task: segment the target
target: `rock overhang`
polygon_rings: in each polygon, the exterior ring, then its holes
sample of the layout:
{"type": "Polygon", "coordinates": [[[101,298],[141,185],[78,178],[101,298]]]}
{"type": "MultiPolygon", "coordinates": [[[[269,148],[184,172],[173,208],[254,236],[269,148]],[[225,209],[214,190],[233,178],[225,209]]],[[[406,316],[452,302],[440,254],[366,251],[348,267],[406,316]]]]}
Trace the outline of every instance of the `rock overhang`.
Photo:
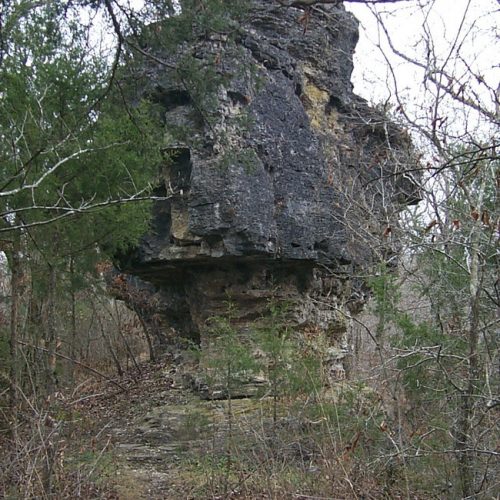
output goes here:
{"type": "MultiPolygon", "coordinates": [[[[274,259],[304,260],[330,264],[360,260],[350,252],[347,231],[352,225],[345,208],[350,202],[341,184],[345,177],[355,177],[359,187],[367,185],[380,174],[379,165],[373,170],[374,157],[390,147],[404,156],[409,146],[403,132],[369,108],[363,100],[353,94],[351,85],[352,55],[357,39],[357,21],[341,7],[325,7],[314,14],[306,30],[297,20],[297,9],[286,9],[272,2],[255,1],[252,19],[241,27],[239,35],[231,45],[222,37],[204,38],[191,46],[193,57],[216,64],[215,72],[223,76],[214,96],[216,103],[207,119],[178,70],[152,65],[144,92],[162,105],[169,144],[165,148],[170,158],[164,167],[162,192],[171,198],[155,205],[152,230],[144,239],[136,256],[138,266],[167,262],[185,265],[188,260],[256,255],[274,259]]],[[[186,46],[176,54],[160,54],[175,66],[176,58],[184,57],[186,46]]],[[[395,182],[387,182],[393,198],[406,191],[395,182]]],[[[383,158],[385,171],[391,173],[393,159],[383,158]]]]}
{"type": "MultiPolygon", "coordinates": [[[[385,224],[394,223],[398,208],[415,199],[415,184],[403,173],[411,159],[411,144],[405,132],[353,94],[350,79],[353,65],[352,58],[358,35],[356,19],[339,5],[316,8],[306,28],[299,21],[299,11],[262,0],[252,0],[253,16],[241,25],[233,40],[219,34],[203,34],[191,43],[180,46],[178,52],[162,52],[161,46],[154,48],[156,60],[143,60],[147,69],[137,97],[153,99],[161,108],[165,126],[165,163],[162,167],[162,182],[156,193],[166,198],[154,204],[151,228],[134,251],[122,260],[122,268],[153,284],[162,296],[157,306],[164,321],[182,335],[189,331],[200,335],[209,317],[221,313],[229,296],[240,306],[242,322],[262,315],[272,299],[294,300],[296,325],[318,324],[321,330],[345,332],[338,311],[355,303],[363,287],[355,270],[374,263],[381,246],[390,244],[381,238],[385,224]],[[196,72],[190,81],[182,66],[188,58],[196,72]],[[209,103],[200,102],[201,90],[210,87],[209,103]],[[218,85],[208,85],[203,78],[203,67],[208,68],[207,80],[214,77],[218,85]]],[[[335,349],[345,352],[345,340],[335,340],[335,349]]]]}

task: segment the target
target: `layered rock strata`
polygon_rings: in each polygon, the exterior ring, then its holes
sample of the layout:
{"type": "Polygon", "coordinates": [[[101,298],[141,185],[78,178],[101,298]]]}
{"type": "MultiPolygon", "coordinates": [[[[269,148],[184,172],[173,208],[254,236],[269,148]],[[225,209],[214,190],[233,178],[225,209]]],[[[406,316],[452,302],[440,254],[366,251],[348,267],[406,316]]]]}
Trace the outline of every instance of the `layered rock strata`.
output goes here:
{"type": "MultiPolygon", "coordinates": [[[[402,172],[408,167],[410,143],[406,135],[352,92],[351,76],[354,50],[358,37],[358,21],[340,5],[315,8],[305,27],[303,11],[266,0],[254,0],[247,20],[239,27],[236,38],[203,33],[193,43],[181,45],[175,53],[164,53],[160,47],[147,47],[156,57],[145,61],[138,82],[137,96],[154,100],[160,106],[165,125],[166,159],[157,193],[169,198],[154,205],[152,228],[135,251],[121,260],[121,268],[145,281],[144,293],[155,294],[164,335],[194,339],[206,348],[211,342],[206,323],[210,317],[226,314],[228,299],[235,305],[233,323],[242,333],[251,336],[249,325],[266,315],[271,301],[289,303],[288,321],[299,334],[329,339],[321,354],[333,380],[344,377],[343,361],[348,352],[347,319],[363,302],[363,281],[357,277],[359,271],[390,252],[388,228],[392,227],[401,204],[414,202],[414,182],[402,172]],[[212,90],[207,90],[209,79],[216,79],[212,90]]],[[[156,30],[168,29],[168,23],[156,30]]]]}

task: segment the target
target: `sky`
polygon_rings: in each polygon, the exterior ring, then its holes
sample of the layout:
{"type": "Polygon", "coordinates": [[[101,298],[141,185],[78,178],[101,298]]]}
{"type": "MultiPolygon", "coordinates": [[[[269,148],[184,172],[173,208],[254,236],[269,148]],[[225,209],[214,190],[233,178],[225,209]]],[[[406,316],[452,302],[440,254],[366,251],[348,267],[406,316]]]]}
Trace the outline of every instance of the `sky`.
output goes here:
{"type": "MultiPolygon", "coordinates": [[[[394,4],[380,5],[376,8],[356,3],[345,3],[346,7],[360,20],[360,39],[356,49],[352,81],[356,93],[375,105],[383,103],[387,109],[398,115],[398,104],[402,103],[408,116],[428,132],[432,124],[432,115],[435,103],[440,103],[437,115],[446,121],[439,131],[443,140],[454,139],[461,144],[482,139],[498,138],[499,130],[498,126],[500,93],[500,2],[496,0],[416,0],[394,4]],[[420,68],[403,60],[390,48],[386,35],[377,19],[377,13],[381,18],[396,50],[420,62],[425,62],[429,50],[436,55],[433,63],[458,79],[457,89],[462,83],[468,95],[487,110],[497,114],[496,123],[473,109],[436,94],[435,87],[425,82],[425,74],[431,66],[420,68]],[[395,87],[400,99],[396,98],[395,87]]],[[[411,130],[413,141],[428,163],[437,167],[441,165],[433,145],[417,132],[416,127],[411,130]]],[[[434,191],[436,201],[443,201],[447,192],[446,178],[429,176],[425,185],[434,191]]],[[[434,212],[423,202],[413,209],[421,213],[424,220],[431,220],[434,212]]]]}
{"type": "MultiPolygon", "coordinates": [[[[496,0],[416,0],[392,4],[382,4],[375,8],[357,3],[345,3],[346,7],[360,20],[360,40],[356,49],[353,79],[355,92],[373,103],[395,102],[394,79],[397,83],[398,93],[409,110],[417,116],[423,105],[431,97],[423,85],[425,71],[404,61],[390,49],[387,38],[374,15],[378,13],[386,26],[394,48],[424,63],[429,47],[436,55],[437,64],[443,66],[461,82],[466,84],[466,88],[476,100],[490,110],[495,110],[495,95],[500,83],[500,3],[496,0]],[[470,75],[479,75],[484,82],[479,81],[470,75]],[[389,69],[389,63],[394,71],[395,79],[389,69]],[[455,56],[463,56],[463,62],[455,56]]],[[[471,110],[456,109],[449,103],[448,119],[454,119],[456,127],[464,125],[466,121],[477,126],[479,118],[471,110]]]]}

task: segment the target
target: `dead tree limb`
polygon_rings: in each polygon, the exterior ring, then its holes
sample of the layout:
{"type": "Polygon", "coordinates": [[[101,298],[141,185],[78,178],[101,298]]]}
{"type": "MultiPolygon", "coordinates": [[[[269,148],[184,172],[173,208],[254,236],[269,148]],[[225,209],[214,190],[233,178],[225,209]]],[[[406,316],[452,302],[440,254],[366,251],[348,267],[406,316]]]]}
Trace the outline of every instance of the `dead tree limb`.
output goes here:
{"type": "MultiPolygon", "coordinates": [[[[124,392],[128,392],[126,388],[111,378],[107,376],[95,369],[81,362],[71,358],[63,354],[56,352],[55,354],[56,356],[71,362],[81,367],[106,380],[119,388],[124,392]]],[[[49,349],[42,347],[33,345],[17,339],[17,343],[26,347],[39,350],[45,353],[50,354],[49,349]]]]}

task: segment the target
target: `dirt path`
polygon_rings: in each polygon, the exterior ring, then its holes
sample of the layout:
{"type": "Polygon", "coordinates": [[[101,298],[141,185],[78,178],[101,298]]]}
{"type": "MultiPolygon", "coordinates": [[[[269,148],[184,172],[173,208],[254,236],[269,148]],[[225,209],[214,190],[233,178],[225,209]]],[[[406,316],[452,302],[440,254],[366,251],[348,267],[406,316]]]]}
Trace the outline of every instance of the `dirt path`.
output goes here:
{"type": "MultiPolygon", "coordinates": [[[[300,500],[314,498],[348,499],[353,498],[382,498],[378,492],[372,496],[362,485],[363,497],[355,495],[349,478],[364,473],[353,465],[350,473],[351,461],[343,442],[337,450],[336,444],[338,413],[352,407],[338,408],[333,397],[316,403],[309,397],[286,400],[277,408],[273,407],[273,399],[260,397],[233,399],[230,420],[228,416],[228,401],[204,401],[184,384],[173,363],[163,362],[143,366],[141,375],[120,380],[128,391],[117,393],[115,389],[93,389],[97,395],[83,400],[79,409],[92,424],[78,440],[86,445],[93,440],[95,451],[105,465],[95,474],[109,486],[110,495],[102,498],[117,500],[258,499],[300,500]],[[272,418],[277,409],[277,420],[272,418]]],[[[360,434],[355,427],[345,435],[357,444],[360,434]]]]}
{"type": "MultiPolygon", "coordinates": [[[[225,402],[204,401],[180,384],[174,367],[168,363],[145,365],[141,375],[120,382],[128,389],[125,393],[110,392],[85,400],[79,409],[86,411],[95,425],[93,431],[99,438],[95,449],[105,449],[108,457],[110,475],[117,497],[121,500],[152,499],[179,499],[217,497],[215,492],[222,488],[215,478],[223,473],[213,475],[214,461],[224,459],[227,434],[227,426],[225,416],[225,402]]],[[[242,415],[255,401],[242,399],[234,402],[236,410],[242,415]]]]}

